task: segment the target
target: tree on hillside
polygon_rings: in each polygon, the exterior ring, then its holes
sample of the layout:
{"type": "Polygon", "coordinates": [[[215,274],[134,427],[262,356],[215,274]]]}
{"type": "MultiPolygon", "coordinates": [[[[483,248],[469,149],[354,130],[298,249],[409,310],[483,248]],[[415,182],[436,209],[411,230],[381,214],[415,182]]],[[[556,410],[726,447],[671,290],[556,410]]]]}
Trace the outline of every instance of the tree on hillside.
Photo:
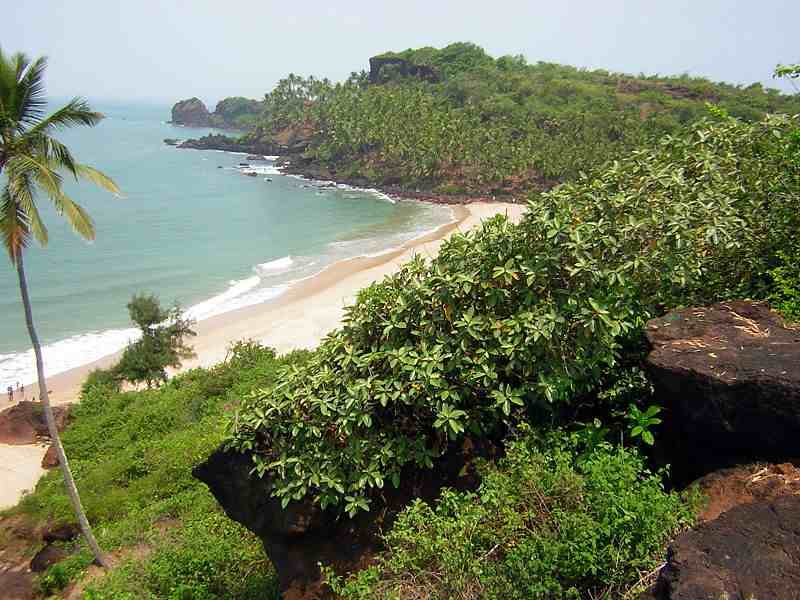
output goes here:
{"type": "Polygon", "coordinates": [[[0,199],[0,229],[2,240],[11,261],[17,272],[27,328],[32,342],[36,364],[39,392],[52,442],[56,450],[67,490],[82,532],[98,563],[108,566],[88,523],[55,423],[49,400],[41,348],[34,324],[23,259],[25,250],[34,238],[42,247],[48,243],[48,232],[36,206],[37,194],[46,197],[82,238],[89,240],[94,239],[95,233],[93,222],[87,212],[66,195],[62,187],[62,173],[75,178],[84,178],[115,194],[120,192],[111,179],[95,169],[77,162],[68,148],[52,136],[58,129],[79,125],[94,126],[102,119],[102,114],[92,111],[84,100],[77,98],[45,117],[44,76],[47,61],[43,56],[31,62],[24,54],[17,53],[7,58],[0,49],[0,171],[5,177],[0,199]]]}
{"type": "Polygon", "coordinates": [[[778,64],[774,71],[773,77],[778,78],[784,78],[790,81],[794,88],[799,91],[793,80],[800,79],[800,64],[792,64],[786,65],[778,64]]]}
{"type": "Polygon", "coordinates": [[[115,369],[116,376],[133,383],[146,383],[149,389],[156,382],[165,382],[167,378],[166,367],[178,368],[182,359],[194,357],[193,349],[185,343],[185,337],[197,335],[191,328],[193,321],[184,318],[178,304],[168,310],[162,309],[158,299],[153,295],[134,295],[127,306],[131,319],[142,332],[142,338],[128,345],[115,369]]]}

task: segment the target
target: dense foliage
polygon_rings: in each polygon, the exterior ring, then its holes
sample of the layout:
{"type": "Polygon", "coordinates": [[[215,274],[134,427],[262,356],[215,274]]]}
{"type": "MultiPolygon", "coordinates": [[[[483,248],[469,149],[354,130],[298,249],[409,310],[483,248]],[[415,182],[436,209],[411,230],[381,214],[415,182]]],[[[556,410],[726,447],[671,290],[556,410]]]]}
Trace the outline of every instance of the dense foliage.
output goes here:
{"type": "Polygon", "coordinates": [[[800,99],[757,85],[741,87],[687,77],[637,77],[600,70],[589,71],[550,63],[528,64],[522,56],[493,58],[473,44],[457,43],[441,49],[425,48],[376,56],[403,60],[407,65],[423,65],[436,73],[435,81],[402,75],[402,69],[390,64],[373,73],[354,73],[347,81],[333,85],[329,81],[291,75],[266,96],[264,114],[249,139],[282,139],[286,129],[303,131],[312,139],[303,159],[336,171],[336,176],[454,192],[497,194],[526,194],[529,189],[546,189],[558,182],[571,179],[660,135],[674,133],[704,115],[706,102],[714,103],[738,118],[754,121],[771,112],[800,113],[800,99]]]}
{"type": "Polygon", "coordinates": [[[155,296],[135,294],[127,306],[131,320],[141,331],[141,337],[126,347],[120,360],[114,368],[114,372],[120,379],[135,383],[145,383],[151,388],[154,382],[167,382],[167,367],[178,368],[183,359],[193,357],[194,353],[185,338],[197,335],[191,328],[193,322],[183,317],[183,311],[177,305],[168,310],[163,309],[155,296]]]}
{"type": "Polygon", "coordinates": [[[218,102],[213,113],[210,116],[211,125],[216,127],[229,128],[231,127],[243,130],[249,129],[255,126],[258,122],[259,117],[263,110],[264,106],[263,102],[242,97],[228,97],[218,102]]]}
{"type": "Polygon", "coordinates": [[[422,598],[441,600],[454,598],[512,600],[619,597],[653,569],[663,555],[663,546],[675,531],[691,522],[691,507],[674,493],[665,493],[660,476],[648,472],[637,452],[603,443],[587,449],[557,429],[546,436],[527,435],[509,444],[507,456],[496,466],[486,469],[480,488],[474,494],[445,491],[434,507],[417,500],[400,516],[385,539],[388,550],[379,556],[377,563],[344,582],[333,577],[333,587],[346,598],[370,600],[385,599],[400,600],[422,598]]]}
{"type": "MultiPolygon", "coordinates": [[[[191,476],[192,468],[220,444],[223,434],[222,415],[225,408],[251,389],[272,384],[283,366],[306,360],[304,352],[277,358],[272,351],[247,342],[236,345],[227,361],[211,369],[195,369],[174,378],[158,389],[119,393],[115,378],[98,371],[84,385],[80,403],[73,408],[75,419],[62,436],[89,517],[95,525],[100,544],[116,557],[117,566],[108,576],[91,584],[88,598],[278,598],[274,576],[258,539],[226,517],[206,487],[191,476]]],[[[69,501],[56,472],[49,472],[13,511],[34,524],[73,522],[69,501]]],[[[93,559],[81,543],[76,552],[46,572],[40,582],[43,591],[52,592],[76,580],[93,559]]]]}
{"type": "Polygon", "coordinates": [[[274,493],[286,503],[310,495],[323,506],[333,505],[352,514],[369,506],[370,498],[388,481],[396,485],[406,464],[424,467],[466,433],[489,436],[523,413],[528,418],[556,418],[561,410],[598,389],[599,382],[622,361],[627,344],[648,318],[674,306],[744,296],[765,297],[778,251],[793,245],[800,218],[800,171],[794,119],[776,116],[753,124],[722,116],[716,121],[702,121],[683,137],[665,137],[655,148],[637,151],[596,175],[560,187],[538,199],[518,226],[496,217],[479,231],[451,237],[431,264],[416,259],[393,276],[362,291],[347,312],[343,327],[326,338],[309,362],[282,375],[280,385],[251,394],[235,421],[230,444],[252,455],[256,473],[276,477],[274,493]]]}

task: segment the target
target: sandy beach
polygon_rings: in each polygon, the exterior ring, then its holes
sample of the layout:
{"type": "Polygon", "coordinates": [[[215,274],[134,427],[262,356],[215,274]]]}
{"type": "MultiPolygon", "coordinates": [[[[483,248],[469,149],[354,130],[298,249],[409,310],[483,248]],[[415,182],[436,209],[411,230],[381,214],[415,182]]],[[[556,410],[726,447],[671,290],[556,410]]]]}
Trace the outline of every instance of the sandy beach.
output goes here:
{"type": "MultiPolygon", "coordinates": [[[[417,254],[430,258],[436,255],[442,242],[454,232],[470,230],[483,220],[499,214],[505,214],[516,223],[526,209],[524,205],[497,203],[473,203],[454,207],[454,222],[443,226],[427,235],[408,242],[398,249],[373,257],[360,257],[336,263],[317,275],[294,285],[285,293],[272,301],[219,315],[195,324],[197,337],[191,340],[197,357],[184,362],[182,370],[200,366],[210,366],[224,360],[230,344],[245,339],[255,340],[282,353],[301,348],[314,348],[322,338],[339,325],[345,307],[353,302],[359,290],[393,273],[417,254]]],[[[32,489],[42,472],[39,463],[45,451],[37,446],[0,446],[0,476],[1,480],[0,509],[15,505],[24,489],[32,489]]],[[[48,378],[51,403],[60,404],[76,401],[82,383],[88,373],[95,368],[107,368],[118,360],[119,352],[94,362],[48,378]]],[[[26,397],[38,396],[37,386],[33,385],[26,389],[26,397]]]]}

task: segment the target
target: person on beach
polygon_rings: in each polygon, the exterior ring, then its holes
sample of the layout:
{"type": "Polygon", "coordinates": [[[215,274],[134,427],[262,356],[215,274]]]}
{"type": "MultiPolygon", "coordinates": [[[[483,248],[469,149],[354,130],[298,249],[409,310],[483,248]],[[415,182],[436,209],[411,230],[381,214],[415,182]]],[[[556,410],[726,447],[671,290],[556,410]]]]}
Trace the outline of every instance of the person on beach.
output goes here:
{"type": "Polygon", "coordinates": [[[12,386],[10,384],[7,388],[7,390],[9,398],[9,402],[12,403],[13,403],[13,398],[14,390],[12,386]]]}

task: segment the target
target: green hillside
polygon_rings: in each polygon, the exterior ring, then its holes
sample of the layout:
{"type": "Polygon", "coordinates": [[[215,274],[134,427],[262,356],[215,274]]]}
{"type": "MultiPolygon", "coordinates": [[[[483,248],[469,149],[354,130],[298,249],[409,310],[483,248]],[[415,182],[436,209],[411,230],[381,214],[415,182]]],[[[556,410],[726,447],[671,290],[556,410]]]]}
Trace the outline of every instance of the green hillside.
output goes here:
{"type": "Polygon", "coordinates": [[[523,195],[532,189],[542,190],[579,175],[665,134],[675,133],[708,113],[707,104],[711,102],[734,117],[753,122],[768,113],[800,114],[800,99],[757,84],[745,87],[690,77],[635,76],[541,62],[529,64],[523,56],[491,57],[474,44],[456,43],[442,49],[424,48],[372,57],[370,72],[353,73],[347,81],[338,83],[292,75],[280,82],[267,96],[260,124],[247,136],[250,141],[304,137],[303,154],[293,160],[294,168],[320,170],[340,179],[438,191],[490,195],[504,194],[523,195]]]}

